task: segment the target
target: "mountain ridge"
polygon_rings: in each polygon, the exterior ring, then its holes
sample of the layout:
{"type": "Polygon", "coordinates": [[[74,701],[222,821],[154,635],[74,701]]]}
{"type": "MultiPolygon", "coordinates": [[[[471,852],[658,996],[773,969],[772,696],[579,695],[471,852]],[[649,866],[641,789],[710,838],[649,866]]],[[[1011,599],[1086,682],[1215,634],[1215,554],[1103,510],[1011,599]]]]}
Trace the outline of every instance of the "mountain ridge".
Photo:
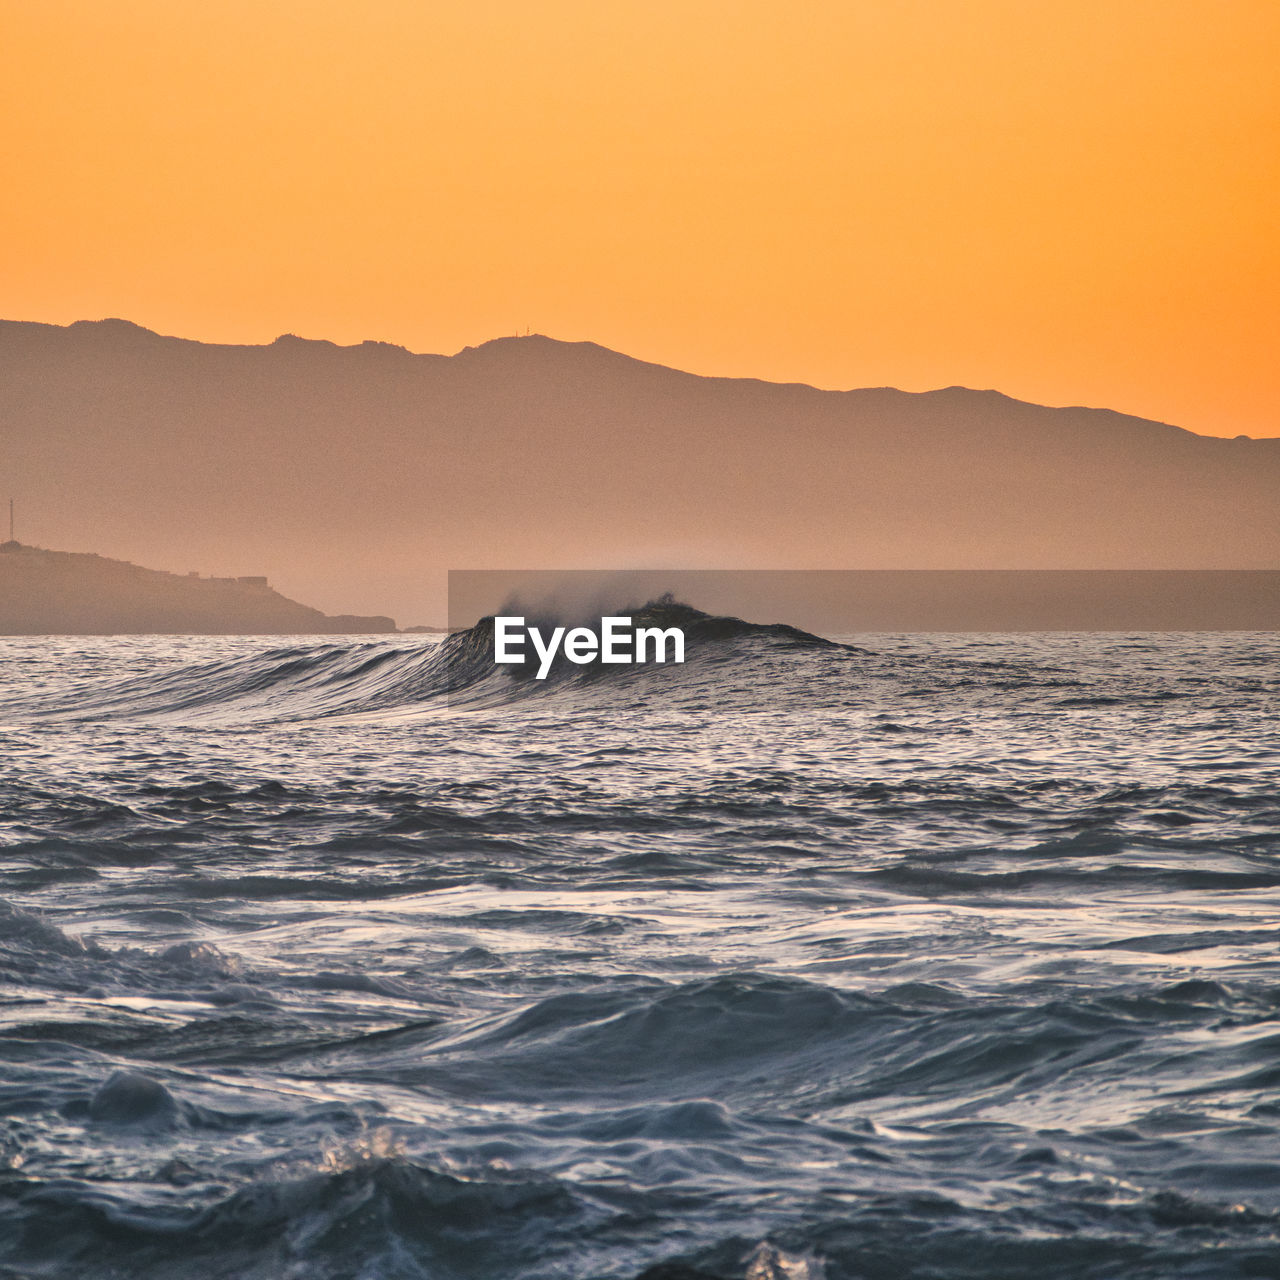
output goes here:
{"type": "Polygon", "coordinates": [[[1182,426],[1106,407],[1077,404],[1051,405],[1014,396],[995,388],[980,388],[956,384],[914,392],[889,385],[872,385],[846,388],[825,388],[801,381],[779,381],[755,377],[696,373],[631,355],[589,340],[558,339],[541,333],[497,336],[448,354],[415,351],[403,345],[373,338],[347,344],[285,332],[266,343],[217,343],[160,333],[121,317],[108,317],[97,320],[81,319],[62,326],[45,322],[0,319],[0,335],[11,326],[60,332],[87,331],[184,345],[189,348],[237,352],[268,351],[282,347],[357,354],[401,354],[414,360],[453,361],[517,348],[561,352],[579,351],[637,368],[707,383],[730,384],[812,392],[824,396],[849,396],[885,392],[906,397],[934,397],[957,393],[973,397],[993,397],[1010,404],[1054,411],[1106,414],[1124,421],[1165,427],[1202,439],[1262,442],[1280,437],[1218,436],[1196,432],[1182,426]]]}
{"type": "Polygon", "coordinates": [[[490,567],[1023,568],[1280,568],[1280,440],[1224,439],[1106,409],[1040,406],[993,390],[861,388],[844,391],[686,373],[589,344],[530,335],[495,339],[448,356],[365,342],[348,347],[285,334],[266,345],[204,344],[113,319],[62,326],[0,321],[0,481],[15,497],[30,541],[95,547],[113,557],[180,570],[197,563],[218,574],[266,573],[288,593],[332,611],[440,617],[445,569],[490,567]]]}

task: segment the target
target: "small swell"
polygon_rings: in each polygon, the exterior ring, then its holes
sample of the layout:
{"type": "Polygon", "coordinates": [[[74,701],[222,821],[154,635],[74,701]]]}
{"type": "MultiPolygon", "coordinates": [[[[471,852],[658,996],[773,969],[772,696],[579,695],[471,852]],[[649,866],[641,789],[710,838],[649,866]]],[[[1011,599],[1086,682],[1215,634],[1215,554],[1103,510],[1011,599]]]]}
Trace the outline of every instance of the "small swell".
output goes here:
{"type": "MultiPolygon", "coordinates": [[[[334,644],[276,649],[246,657],[174,669],[78,692],[75,697],[42,697],[8,702],[2,709],[11,716],[61,720],[146,720],[209,725],[300,720],[412,709],[435,710],[503,707],[532,698],[552,697],[568,688],[615,687],[654,667],[573,663],[558,654],[545,679],[537,679],[533,664],[501,666],[494,663],[494,619],[488,616],[466,631],[451,634],[438,643],[407,647],[377,643],[334,644]]],[[[783,651],[851,652],[844,646],[784,624],[760,624],[710,615],[666,597],[629,611],[637,627],[683,628],[686,640],[686,665],[662,664],[663,671],[677,680],[690,666],[731,662],[741,666],[749,680],[751,659],[783,651]]],[[[529,623],[547,629],[556,620],[531,618],[529,623]]]]}

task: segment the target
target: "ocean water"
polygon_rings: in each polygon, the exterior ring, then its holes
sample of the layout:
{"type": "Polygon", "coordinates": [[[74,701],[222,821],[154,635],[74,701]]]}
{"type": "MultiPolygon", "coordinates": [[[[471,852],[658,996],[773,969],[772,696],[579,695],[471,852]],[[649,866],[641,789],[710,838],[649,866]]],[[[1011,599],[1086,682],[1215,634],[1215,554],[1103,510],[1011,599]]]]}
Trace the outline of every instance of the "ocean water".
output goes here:
{"type": "Polygon", "coordinates": [[[707,620],[684,666],[558,672],[541,684],[482,669],[483,639],[27,638],[0,641],[0,1276],[98,1278],[904,1280],[1280,1276],[1280,637],[1273,634],[862,636],[840,646],[707,620]]]}

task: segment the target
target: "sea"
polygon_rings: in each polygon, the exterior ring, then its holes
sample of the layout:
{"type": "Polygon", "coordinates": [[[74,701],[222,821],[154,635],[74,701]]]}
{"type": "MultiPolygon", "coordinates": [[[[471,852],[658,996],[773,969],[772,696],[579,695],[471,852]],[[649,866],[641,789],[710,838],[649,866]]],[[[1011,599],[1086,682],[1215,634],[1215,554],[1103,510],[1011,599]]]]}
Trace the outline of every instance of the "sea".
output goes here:
{"type": "Polygon", "coordinates": [[[540,682],[484,662],[484,626],[445,637],[4,637],[0,651],[0,1278],[103,1280],[1004,1280],[1280,1277],[1280,635],[1272,633],[884,634],[824,638],[693,614],[685,664],[558,668],[540,682]]]}

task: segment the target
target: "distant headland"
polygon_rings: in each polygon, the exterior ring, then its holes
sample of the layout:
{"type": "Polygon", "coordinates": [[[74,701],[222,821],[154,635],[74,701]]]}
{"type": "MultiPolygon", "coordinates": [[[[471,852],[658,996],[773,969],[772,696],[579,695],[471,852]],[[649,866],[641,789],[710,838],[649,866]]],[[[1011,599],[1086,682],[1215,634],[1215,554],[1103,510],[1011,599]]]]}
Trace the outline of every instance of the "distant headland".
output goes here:
{"type": "Polygon", "coordinates": [[[0,635],[223,634],[337,634],[397,632],[393,618],[383,616],[329,615],[279,594],[262,576],[216,577],[166,572],[92,554],[46,550],[10,540],[0,544],[0,635]]]}

